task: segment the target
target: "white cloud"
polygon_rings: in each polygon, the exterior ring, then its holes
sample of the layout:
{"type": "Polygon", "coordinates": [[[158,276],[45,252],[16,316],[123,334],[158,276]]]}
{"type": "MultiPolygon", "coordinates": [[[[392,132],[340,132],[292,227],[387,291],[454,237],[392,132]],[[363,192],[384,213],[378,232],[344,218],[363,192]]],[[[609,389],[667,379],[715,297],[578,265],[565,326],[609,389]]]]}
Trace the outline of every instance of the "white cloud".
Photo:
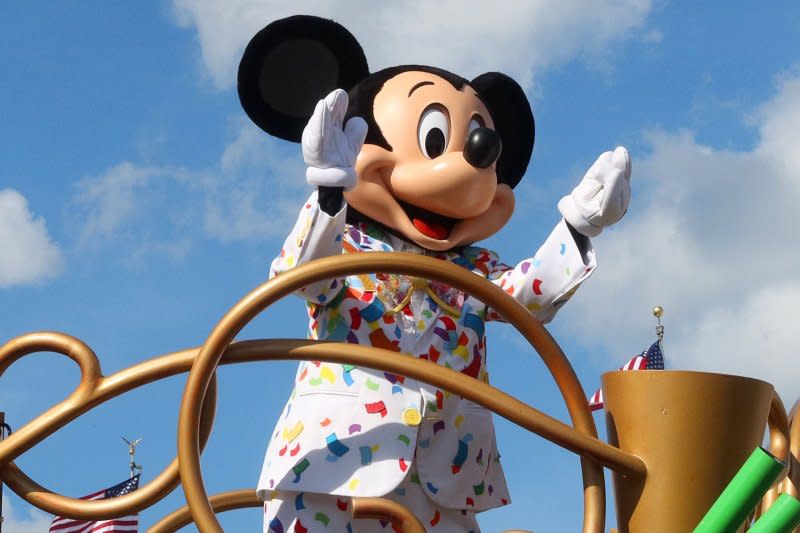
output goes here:
{"type": "Polygon", "coordinates": [[[760,134],[758,144],[750,151],[719,150],[698,143],[690,131],[647,133],[652,152],[634,163],[634,196],[629,213],[622,223],[597,239],[600,268],[566,312],[568,322],[581,321],[584,339],[602,344],[616,361],[647,344],[653,336],[654,320],[648,311],[656,303],[665,306],[665,350],[672,367],[744,374],[772,381],[790,407],[799,394],[800,360],[794,353],[797,341],[796,304],[800,295],[800,248],[797,244],[797,207],[800,203],[800,158],[795,148],[800,144],[800,77],[785,77],[778,82],[775,96],[760,108],[754,123],[760,134]]]}
{"type": "Polygon", "coordinates": [[[78,182],[73,199],[75,223],[80,228],[78,246],[84,248],[115,242],[126,248],[126,261],[134,266],[142,264],[149,257],[156,256],[175,261],[185,257],[198,239],[209,238],[225,243],[237,241],[260,241],[280,235],[286,232],[308,190],[300,157],[296,146],[270,138],[241,117],[237,122],[237,135],[225,148],[216,166],[206,169],[160,166],[139,166],[129,162],[120,163],[95,176],[85,177],[78,182]]]}
{"type": "Polygon", "coordinates": [[[61,272],[63,263],[61,253],[58,247],[52,240],[47,230],[45,220],[32,214],[29,208],[26,198],[16,191],[11,189],[0,190],[0,265],[0,287],[35,284],[56,276],[61,272]]]}
{"type": "MultiPolygon", "coordinates": [[[[781,173],[794,188],[800,188],[800,152],[797,148],[800,144],[800,101],[800,74],[793,76],[786,74],[779,81],[780,91],[776,97],[762,106],[757,112],[755,120],[762,124],[761,129],[762,141],[757,151],[774,160],[781,168],[781,173]]],[[[800,73],[800,64],[793,70],[800,73]]]]}
{"type": "Polygon", "coordinates": [[[206,183],[206,207],[204,226],[208,235],[223,242],[239,240],[259,240],[284,234],[288,229],[287,221],[294,220],[307,189],[299,147],[271,138],[242,119],[238,135],[225,149],[220,160],[219,171],[215,178],[206,183]]]}
{"type": "Polygon", "coordinates": [[[781,394],[788,410],[800,396],[800,388],[798,380],[800,376],[800,363],[793,348],[797,345],[796,307],[800,297],[800,277],[783,283],[768,283],[764,286],[748,292],[737,306],[718,307],[707,313],[699,323],[696,335],[675,339],[672,351],[685,356],[687,366],[721,372],[745,375],[770,381],[781,394]]]}
{"type": "Polygon", "coordinates": [[[120,228],[132,218],[143,211],[146,204],[142,194],[150,188],[154,180],[171,178],[171,174],[168,169],[152,167],[139,167],[127,161],[111,167],[99,176],[85,177],[76,184],[75,201],[87,209],[81,214],[84,221],[80,239],[81,243],[86,244],[91,241],[106,240],[114,237],[120,228]]]}
{"type": "Polygon", "coordinates": [[[3,525],[3,529],[11,533],[48,533],[50,526],[52,517],[31,507],[27,508],[27,516],[18,516],[14,508],[8,498],[4,498],[2,506],[3,525]]]}
{"type": "Polygon", "coordinates": [[[79,252],[94,250],[113,243],[121,246],[124,251],[120,256],[121,261],[132,267],[140,267],[151,257],[175,261],[184,258],[192,248],[188,233],[192,233],[191,212],[186,194],[174,194],[174,188],[192,183],[189,174],[185,169],[177,167],[141,166],[126,161],[113,166],[96,176],[86,176],[76,183],[69,216],[78,236],[75,245],[79,252]]]}
{"type": "Polygon", "coordinates": [[[439,66],[469,77],[488,71],[503,71],[530,89],[535,72],[582,56],[596,59],[606,53],[610,44],[628,37],[634,32],[644,28],[645,21],[653,6],[652,0],[592,1],[571,0],[559,2],[557,10],[547,0],[510,0],[500,7],[477,0],[443,0],[436,2],[420,2],[413,0],[389,2],[307,0],[300,2],[286,2],[275,0],[173,0],[175,17],[180,26],[197,30],[203,64],[217,88],[229,88],[235,83],[238,61],[245,44],[260,28],[277,19],[299,13],[316,15],[338,21],[355,35],[364,48],[372,71],[391,65],[419,63],[439,66]]]}

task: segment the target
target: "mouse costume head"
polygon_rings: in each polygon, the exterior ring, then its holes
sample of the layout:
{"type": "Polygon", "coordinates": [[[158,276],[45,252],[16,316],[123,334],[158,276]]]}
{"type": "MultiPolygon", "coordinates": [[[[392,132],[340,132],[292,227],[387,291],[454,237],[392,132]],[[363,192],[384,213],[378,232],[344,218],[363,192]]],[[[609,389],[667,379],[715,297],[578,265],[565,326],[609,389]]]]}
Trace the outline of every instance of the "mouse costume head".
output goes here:
{"type": "Polygon", "coordinates": [[[309,16],[296,16],[274,22],[259,32],[249,43],[240,64],[238,83],[240,100],[249,117],[267,133],[297,143],[318,101],[337,87],[349,92],[348,118],[358,115],[368,123],[367,139],[356,160],[357,186],[344,194],[349,207],[429,250],[444,250],[480,240],[497,232],[510,218],[514,204],[513,188],[527,169],[534,141],[534,120],[524,92],[511,78],[499,73],[487,73],[470,80],[437,68],[417,65],[393,67],[370,74],[363,50],[349,31],[331,21],[309,16]]]}

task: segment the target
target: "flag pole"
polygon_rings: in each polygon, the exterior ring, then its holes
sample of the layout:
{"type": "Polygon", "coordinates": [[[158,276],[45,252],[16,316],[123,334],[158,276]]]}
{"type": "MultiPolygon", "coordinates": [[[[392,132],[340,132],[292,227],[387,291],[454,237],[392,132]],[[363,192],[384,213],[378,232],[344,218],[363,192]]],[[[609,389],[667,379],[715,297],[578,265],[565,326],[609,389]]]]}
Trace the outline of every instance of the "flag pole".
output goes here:
{"type": "Polygon", "coordinates": [[[656,333],[658,340],[659,350],[660,348],[663,358],[664,352],[663,342],[664,334],[664,327],[661,321],[661,319],[664,313],[664,309],[661,305],[656,305],[653,309],[653,315],[657,320],[656,333]]]}
{"type": "MultiPolygon", "coordinates": [[[[0,441],[4,440],[6,437],[12,433],[11,427],[5,423],[5,413],[0,410],[0,441]]],[[[3,517],[2,512],[3,490],[3,486],[2,479],[0,479],[0,533],[2,533],[2,529],[3,517]]]]}

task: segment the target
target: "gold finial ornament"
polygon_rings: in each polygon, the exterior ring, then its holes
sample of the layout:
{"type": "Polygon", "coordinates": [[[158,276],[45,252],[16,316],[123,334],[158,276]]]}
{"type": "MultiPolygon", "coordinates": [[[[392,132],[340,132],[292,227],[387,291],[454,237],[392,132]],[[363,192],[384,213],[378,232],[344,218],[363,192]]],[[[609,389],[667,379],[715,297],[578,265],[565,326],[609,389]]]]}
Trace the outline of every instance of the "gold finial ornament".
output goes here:
{"type": "Polygon", "coordinates": [[[662,306],[656,305],[653,309],[653,314],[657,319],[658,322],[656,328],[656,333],[659,341],[663,341],[664,331],[664,327],[661,322],[661,317],[663,316],[664,310],[662,306]]]}

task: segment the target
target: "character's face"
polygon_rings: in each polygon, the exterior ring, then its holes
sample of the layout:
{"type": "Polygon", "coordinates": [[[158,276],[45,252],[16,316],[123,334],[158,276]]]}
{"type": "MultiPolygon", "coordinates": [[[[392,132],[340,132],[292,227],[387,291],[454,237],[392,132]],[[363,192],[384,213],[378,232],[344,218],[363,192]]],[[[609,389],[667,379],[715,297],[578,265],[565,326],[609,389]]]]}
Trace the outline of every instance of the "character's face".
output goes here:
{"type": "Polygon", "coordinates": [[[490,113],[473,88],[468,85],[459,90],[436,74],[409,70],[386,81],[374,101],[374,117],[392,151],[370,144],[364,145],[355,164],[359,180],[357,186],[345,194],[346,200],[358,211],[396,231],[426,249],[441,251],[477,241],[495,233],[509,220],[514,208],[514,194],[508,185],[497,183],[496,161],[501,149],[499,138],[491,131],[494,125],[490,113]]]}

